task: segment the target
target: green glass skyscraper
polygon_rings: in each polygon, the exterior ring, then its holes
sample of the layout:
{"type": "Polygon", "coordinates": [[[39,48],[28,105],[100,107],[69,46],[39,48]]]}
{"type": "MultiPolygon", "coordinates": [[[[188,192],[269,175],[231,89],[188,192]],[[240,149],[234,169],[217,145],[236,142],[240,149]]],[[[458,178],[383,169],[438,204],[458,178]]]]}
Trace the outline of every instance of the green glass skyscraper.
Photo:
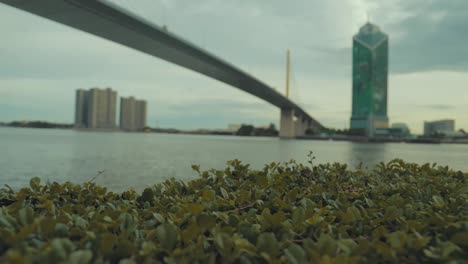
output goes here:
{"type": "Polygon", "coordinates": [[[387,87],[388,65],[388,36],[384,33],[375,25],[368,22],[360,28],[359,32],[353,37],[353,67],[352,72],[353,78],[352,89],[352,112],[350,128],[356,133],[371,136],[375,135],[375,130],[381,128],[388,128],[387,103],[387,87]]]}

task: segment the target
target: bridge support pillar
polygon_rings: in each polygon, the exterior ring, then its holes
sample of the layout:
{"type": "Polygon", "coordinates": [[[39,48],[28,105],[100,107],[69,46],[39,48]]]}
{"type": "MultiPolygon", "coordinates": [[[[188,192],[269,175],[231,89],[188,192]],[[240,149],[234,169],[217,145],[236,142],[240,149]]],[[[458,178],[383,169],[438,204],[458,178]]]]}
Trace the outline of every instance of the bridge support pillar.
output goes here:
{"type": "Polygon", "coordinates": [[[297,137],[304,136],[306,131],[308,128],[308,123],[304,118],[300,117],[299,116],[295,122],[295,136],[297,137]]]}
{"type": "Polygon", "coordinates": [[[295,137],[295,131],[294,114],[294,110],[292,109],[281,109],[280,120],[280,126],[279,137],[282,139],[291,139],[295,137]]]}

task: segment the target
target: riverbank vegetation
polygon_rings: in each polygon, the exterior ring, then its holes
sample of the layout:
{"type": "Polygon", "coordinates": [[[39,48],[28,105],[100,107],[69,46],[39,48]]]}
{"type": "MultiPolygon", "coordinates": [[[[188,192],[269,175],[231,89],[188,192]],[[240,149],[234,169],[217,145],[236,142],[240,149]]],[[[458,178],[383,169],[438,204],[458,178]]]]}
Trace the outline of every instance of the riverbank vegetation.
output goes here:
{"type": "Polygon", "coordinates": [[[45,129],[54,128],[65,129],[69,129],[73,128],[73,124],[68,124],[54,123],[42,121],[11,121],[13,122],[3,124],[6,126],[12,127],[29,128],[47,128],[45,129]]]}
{"type": "Polygon", "coordinates": [[[242,124],[241,126],[235,134],[239,136],[255,136],[270,137],[274,137],[278,136],[279,133],[274,124],[271,124],[267,127],[255,127],[251,125],[242,124]]]}
{"type": "Polygon", "coordinates": [[[226,169],[203,171],[197,166],[192,166],[201,176],[188,182],[171,179],[148,188],[140,194],[131,189],[121,193],[111,192],[91,181],[80,185],[71,183],[41,183],[38,178],[31,179],[29,187],[15,191],[5,186],[0,192],[0,262],[5,263],[271,263],[375,263],[462,262],[468,260],[468,197],[467,174],[428,164],[422,166],[397,160],[376,166],[372,171],[357,168],[352,170],[341,164],[314,165],[312,160],[306,165],[289,162],[280,164],[272,163],[257,171],[236,160],[229,162],[226,169]]]}

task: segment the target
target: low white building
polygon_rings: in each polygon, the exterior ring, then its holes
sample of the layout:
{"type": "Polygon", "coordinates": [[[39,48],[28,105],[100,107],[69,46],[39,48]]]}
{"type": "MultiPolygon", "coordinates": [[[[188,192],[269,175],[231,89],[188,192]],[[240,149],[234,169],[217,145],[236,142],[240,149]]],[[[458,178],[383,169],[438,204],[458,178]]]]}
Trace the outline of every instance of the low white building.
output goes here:
{"type": "Polygon", "coordinates": [[[446,119],[444,120],[430,121],[425,121],[424,124],[424,136],[432,136],[436,134],[453,135],[455,134],[455,120],[450,119],[446,119]]]}

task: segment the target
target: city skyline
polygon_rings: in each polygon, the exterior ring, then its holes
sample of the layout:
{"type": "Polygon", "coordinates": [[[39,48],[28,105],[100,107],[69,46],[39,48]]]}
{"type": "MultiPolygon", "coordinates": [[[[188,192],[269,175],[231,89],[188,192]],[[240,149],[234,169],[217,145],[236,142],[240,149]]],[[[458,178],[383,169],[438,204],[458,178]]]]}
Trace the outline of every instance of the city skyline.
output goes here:
{"type": "MultiPolygon", "coordinates": [[[[392,122],[405,122],[416,132],[422,132],[422,121],[448,118],[457,120],[457,128],[468,128],[468,105],[463,99],[468,97],[466,86],[468,82],[467,61],[463,37],[459,30],[468,20],[463,14],[468,10],[468,5],[460,0],[457,4],[427,3],[420,1],[378,3],[370,1],[346,1],[339,4],[329,3],[296,3],[285,6],[280,1],[264,7],[255,1],[236,4],[211,1],[195,4],[162,1],[158,2],[142,1],[140,5],[121,1],[113,1],[160,25],[166,24],[169,30],[230,62],[284,92],[284,54],[287,47],[291,48],[294,78],[291,92],[294,100],[305,105],[306,110],[326,126],[341,128],[348,127],[351,104],[351,46],[349,40],[365,21],[367,10],[371,15],[371,21],[385,29],[392,39],[392,49],[390,54],[389,99],[389,116],[392,122]],[[179,21],[171,17],[180,12],[179,21]],[[323,14],[315,14],[313,10],[322,10],[323,14]],[[440,47],[449,47],[442,53],[440,47]],[[223,21],[222,25],[217,25],[216,21],[223,21]],[[325,33],[322,27],[330,27],[325,33]],[[264,42],[270,43],[266,48],[264,42]]],[[[126,96],[134,94],[157,106],[148,112],[148,126],[191,128],[205,127],[210,128],[225,127],[228,123],[278,124],[279,111],[263,101],[225,85],[176,66],[114,44],[4,6],[0,6],[0,28],[6,37],[0,45],[0,56],[10,63],[0,65],[0,121],[44,119],[61,122],[71,122],[74,112],[68,107],[73,101],[68,94],[77,87],[112,86],[126,96]],[[54,98],[43,95],[56,94],[54,98]]]]}

